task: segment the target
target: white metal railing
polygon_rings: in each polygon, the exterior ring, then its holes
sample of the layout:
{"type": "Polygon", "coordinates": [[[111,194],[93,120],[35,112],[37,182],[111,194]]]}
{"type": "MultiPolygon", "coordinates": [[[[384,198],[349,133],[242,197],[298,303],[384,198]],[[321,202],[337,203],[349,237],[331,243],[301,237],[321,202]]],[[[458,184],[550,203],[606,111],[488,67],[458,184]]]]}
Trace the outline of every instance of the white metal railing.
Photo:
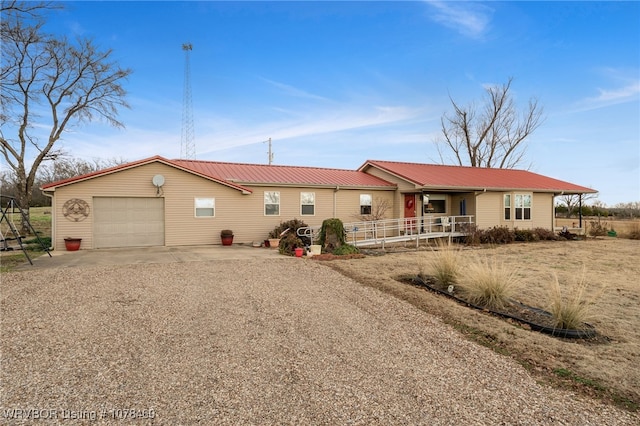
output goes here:
{"type": "MultiPolygon", "coordinates": [[[[382,244],[388,242],[416,240],[448,236],[464,235],[473,223],[473,216],[468,215],[460,216],[430,216],[410,218],[402,218],[345,223],[344,227],[349,243],[357,246],[361,245],[382,244]]],[[[312,245],[317,236],[321,226],[311,226],[297,229],[297,235],[310,238],[312,245]]]]}

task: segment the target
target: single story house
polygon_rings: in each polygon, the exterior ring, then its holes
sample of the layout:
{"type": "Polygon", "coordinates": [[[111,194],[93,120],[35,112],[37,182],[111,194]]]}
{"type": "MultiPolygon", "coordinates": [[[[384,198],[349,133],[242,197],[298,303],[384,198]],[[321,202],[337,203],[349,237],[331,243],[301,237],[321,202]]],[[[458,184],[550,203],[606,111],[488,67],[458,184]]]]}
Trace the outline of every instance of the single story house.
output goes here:
{"type": "Polygon", "coordinates": [[[502,225],[512,228],[554,228],[554,197],[563,194],[583,194],[597,192],[592,189],[522,170],[481,168],[369,160],[356,170],[290,166],[246,164],[191,160],[171,160],[157,156],[44,185],[42,189],[52,200],[52,244],[54,248],[64,247],[64,238],[82,238],[82,249],[122,247],[221,244],[220,231],[229,228],[235,233],[234,243],[249,243],[266,239],[270,231],[281,222],[296,218],[312,226],[320,225],[327,218],[339,218],[345,223],[359,221],[376,210],[376,205],[385,205],[385,218],[414,218],[425,215],[472,216],[479,229],[502,225]]]}

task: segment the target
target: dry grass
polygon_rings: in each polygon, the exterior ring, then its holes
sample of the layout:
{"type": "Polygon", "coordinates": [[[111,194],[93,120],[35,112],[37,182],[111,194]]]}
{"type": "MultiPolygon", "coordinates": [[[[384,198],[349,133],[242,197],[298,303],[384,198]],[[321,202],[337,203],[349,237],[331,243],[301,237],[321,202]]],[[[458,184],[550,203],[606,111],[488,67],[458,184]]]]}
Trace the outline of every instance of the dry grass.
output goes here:
{"type": "Polygon", "coordinates": [[[601,297],[605,290],[604,284],[597,292],[589,293],[589,284],[587,279],[586,268],[583,268],[582,274],[577,278],[568,283],[563,290],[557,273],[552,273],[553,277],[549,284],[549,304],[548,309],[554,319],[556,328],[579,329],[589,322],[596,318],[595,311],[595,304],[601,297]]]}
{"type": "Polygon", "coordinates": [[[465,299],[474,304],[490,310],[502,310],[509,303],[509,299],[515,295],[518,289],[519,281],[517,274],[517,270],[493,259],[481,258],[469,263],[464,269],[463,279],[460,281],[459,285],[465,295],[465,299]]]}
{"type": "Polygon", "coordinates": [[[443,319],[469,338],[516,359],[540,380],[571,388],[579,393],[604,399],[633,410],[638,409],[640,402],[640,329],[640,241],[606,237],[597,240],[518,243],[501,246],[465,248],[461,253],[469,258],[481,253],[518,270],[522,284],[516,299],[526,304],[544,308],[549,292],[547,286],[550,273],[557,272],[560,278],[581,274],[582,265],[587,264],[589,282],[597,285],[606,284],[608,289],[598,301],[597,316],[591,323],[602,337],[596,341],[584,342],[560,339],[528,330],[485,313],[473,310],[416,286],[411,286],[398,281],[399,277],[416,276],[419,262],[422,257],[431,255],[431,251],[422,247],[420,252],[409,246],[396,248],[395,253],[330,263],[332,267],[368,286],[373,287],[406,301],[427,312],[443,319]],[[570,371],[569,378],[559,377],[558,371],[570,371]]]}
{"type": "Polygon", "coordinates": [[[420,260],[420,275],[425,276],[429,275],[435,277],[441,286],[446,287],[457,282],[459,276],[463,266],[463,258],[460,247],[452,244],[448,242],[446,243],[438,241],[436,248],[431,248],[431,253],[420,260]]]}
{"type": "MultiPolygon", "coordinates": [[[[607,224],[607,229],[611,229],[615,230],[620,238],[631,238],[640,228],[640,220],[636,219],[632,219],[618,220],[610,218],[601,218],[602,222],[607,224]]],[[[556,226],[560,227],[564,226],[576,228],[579,224],[579,220],[575,218],[565,219],[567,218],[556,218],[556,226]]],[[[583,227],[590,227],[590,222],[598,219],[590,217],[583,217],[583,227]]]]}

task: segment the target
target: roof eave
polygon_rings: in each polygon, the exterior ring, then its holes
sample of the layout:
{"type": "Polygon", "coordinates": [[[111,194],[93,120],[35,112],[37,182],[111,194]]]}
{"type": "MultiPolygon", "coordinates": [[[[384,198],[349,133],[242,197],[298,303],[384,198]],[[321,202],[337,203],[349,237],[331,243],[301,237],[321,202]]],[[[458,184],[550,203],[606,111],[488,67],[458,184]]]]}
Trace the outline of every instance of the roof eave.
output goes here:
{"type": "Polygon", "coordinates": [[[117,166],[80,176],[73,177],[42,186],[40,189],[45,192],[54,192],[56,188],[65,186],[85,181],[141,166],[153,163],[158,162],[183,171],[240,191],[245,195],[253,193],[250,189],[238,184],[221,179],[206,175],[188,168],[182,166],[172,161],[160,156],[155,156],[149,158],[117,166]]]}
{"type": "Polygon", "coordinates": [[[598,191],[590,188],[580,189],[540,188],[507,187],[478,187],[456,186],[445,186],[426,185],[419,187],[419,189],[437,191],[435,190],[446,191],[467,191],[471,192],[478,191],[504,192],[511,191],[522,191],[544,193],[564,194],[568,195],[575,194],[580,194],[597,193],[598,191]]]}
{"type": "Polygon", "coordinates": [[[238,181],[239,184],[254,187],[290,187],[294,188],[297,187],[312,188],[325,189],[366,189],[389,190],[397,190],[397,185],[359,185],[335,183],[328,184],[308,183],[298,183],[268,182],[256,182],[238,181]]]}

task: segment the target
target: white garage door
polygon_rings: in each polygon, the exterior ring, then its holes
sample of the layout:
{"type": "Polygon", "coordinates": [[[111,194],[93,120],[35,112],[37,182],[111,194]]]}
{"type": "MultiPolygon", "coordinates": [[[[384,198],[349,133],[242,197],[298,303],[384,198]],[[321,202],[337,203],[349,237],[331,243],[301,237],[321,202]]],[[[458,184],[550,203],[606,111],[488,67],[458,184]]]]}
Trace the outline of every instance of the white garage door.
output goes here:
{"type": "Polygon", "coordinates": [[[132,247],[151,246],[164,246],[164,198],[118,198],[94,197],[94,248],[132,247]]]}

